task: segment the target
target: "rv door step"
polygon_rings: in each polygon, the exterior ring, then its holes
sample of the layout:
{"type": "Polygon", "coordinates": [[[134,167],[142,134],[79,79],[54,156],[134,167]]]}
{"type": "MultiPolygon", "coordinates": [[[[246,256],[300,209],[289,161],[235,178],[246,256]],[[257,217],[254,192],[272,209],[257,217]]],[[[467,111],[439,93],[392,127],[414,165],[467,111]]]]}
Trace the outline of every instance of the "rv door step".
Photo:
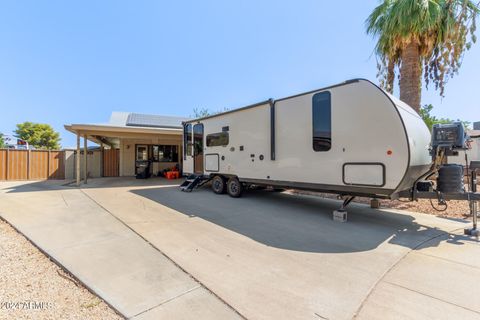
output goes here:
{"type": "Polygon", "coordinates": [[[201,186],[210,180],[210,178],[205,177],[202,175],[191,175],[187,177],[187,178],[180,186],[180,190],[186,192],[191,192],[192,190],[201,186]]]}

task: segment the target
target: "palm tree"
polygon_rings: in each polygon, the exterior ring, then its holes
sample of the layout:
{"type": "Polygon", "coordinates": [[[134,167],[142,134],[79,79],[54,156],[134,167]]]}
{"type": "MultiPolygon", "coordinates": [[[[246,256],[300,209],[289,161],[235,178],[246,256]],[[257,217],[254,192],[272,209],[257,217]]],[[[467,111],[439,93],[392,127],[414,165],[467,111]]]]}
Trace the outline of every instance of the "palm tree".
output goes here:
{"type": "Polygon", "coordinates": [[[475,32],[476,26],[475,19],[480,12],[479,5],[474,3],[470,0],[382,0],[381,4],[375,8],[366,21],[367,33],[379,38],[374,52],[380,57],[379,65],[379,76],[381,84],[386,90],[393,92],[393,87],[395,76],[395,68],[399,68],[400,76],[400,99],[408,104],[418,112],[420,108],[422,81],[422,73],[427,87],[430,81],[434,83],[435,89],[439,89],[440,95],[444,96],[445,85],[449,78],[457,74],[461,64],[464,52],[470,48],[472,43],[476,42],[475,32]]]}

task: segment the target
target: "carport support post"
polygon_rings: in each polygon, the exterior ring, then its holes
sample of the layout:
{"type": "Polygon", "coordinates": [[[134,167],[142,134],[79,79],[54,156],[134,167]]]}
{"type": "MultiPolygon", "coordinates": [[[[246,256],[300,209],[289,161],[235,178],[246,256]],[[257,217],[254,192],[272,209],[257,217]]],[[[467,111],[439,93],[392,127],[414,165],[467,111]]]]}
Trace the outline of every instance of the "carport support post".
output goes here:
{"type": "Polygon", "coordinates": [[[87,147],[87,134],[84,134],[84,183],[87,184],[87,178],[88,174],[87,169],[88,169],[87,162],[87,154],[88,156],[87,147]]]}
{"type": "Polygon", "coordinates": [[[104,147],[104,143],[102,141],[100,145],[101,150],[101,154],[100,169],[100,176],[103,177],[104,177],[104,149],[105,151],[104,147]]]}
{"type": "Polygon", "coordinates": [[[75,157],[76,163],[76,185],[79,186],[80,184],[80,146],[80,135],[77,131],[77,142],[76,159],[75,157]]]}

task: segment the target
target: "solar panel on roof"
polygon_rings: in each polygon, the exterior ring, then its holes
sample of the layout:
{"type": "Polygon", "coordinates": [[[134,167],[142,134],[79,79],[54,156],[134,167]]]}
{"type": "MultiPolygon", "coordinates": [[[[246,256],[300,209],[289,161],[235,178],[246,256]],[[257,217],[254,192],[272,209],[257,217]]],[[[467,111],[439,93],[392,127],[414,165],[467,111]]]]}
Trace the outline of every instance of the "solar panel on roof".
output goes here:
{"type": "Polygon", "coordinates": [[[163,128],[182,128],[182,121],[186,121],[186,118],[176,117],[170,117],[155,115],[150,115],[134,113],[130,113],[128,117],[126,122],[126,126],[150,127],[163,128]]]}

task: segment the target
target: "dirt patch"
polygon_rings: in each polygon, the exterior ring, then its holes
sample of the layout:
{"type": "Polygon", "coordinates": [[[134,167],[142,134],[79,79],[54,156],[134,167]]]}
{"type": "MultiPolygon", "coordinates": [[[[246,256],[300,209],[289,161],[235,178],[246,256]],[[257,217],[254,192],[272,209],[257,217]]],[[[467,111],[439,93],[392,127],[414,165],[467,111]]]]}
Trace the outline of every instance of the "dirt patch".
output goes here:
{"type": "MultiPolygon", "coordinates": [[[[470,217],[470,212],[469,203],[466,201],[451,200],[447,202],[447,209],[444,211],[437,211],[432,206],[430,200],[426,199],[419,199],[418,201],[380,200],[380,208],[388,208],[430,214],[442,217],[459,218],[464,219],[470,217]]],[[[289,192],[300,194],[306,194],[332,199],[337,199],[337,195],[311,191],[293,190],[289,190],[289,192]]],[[[357,197],[352,201],[359,203],[370,204],[371,198],[357,197]]],[[[445,206],[438,205],[438,200],[432,200],[433,205],[438,209],[443,210],[445,206]]],[[[479,185],[478,189],[480,189],[479,185]]]]}
{"type": "Polygon", "coordinates": [[[123,319],[102,300],[91,293],[31,244],[27,239],[18,233],[8,224],[1,220],[0,222],[0,319],[123,319]]]}

